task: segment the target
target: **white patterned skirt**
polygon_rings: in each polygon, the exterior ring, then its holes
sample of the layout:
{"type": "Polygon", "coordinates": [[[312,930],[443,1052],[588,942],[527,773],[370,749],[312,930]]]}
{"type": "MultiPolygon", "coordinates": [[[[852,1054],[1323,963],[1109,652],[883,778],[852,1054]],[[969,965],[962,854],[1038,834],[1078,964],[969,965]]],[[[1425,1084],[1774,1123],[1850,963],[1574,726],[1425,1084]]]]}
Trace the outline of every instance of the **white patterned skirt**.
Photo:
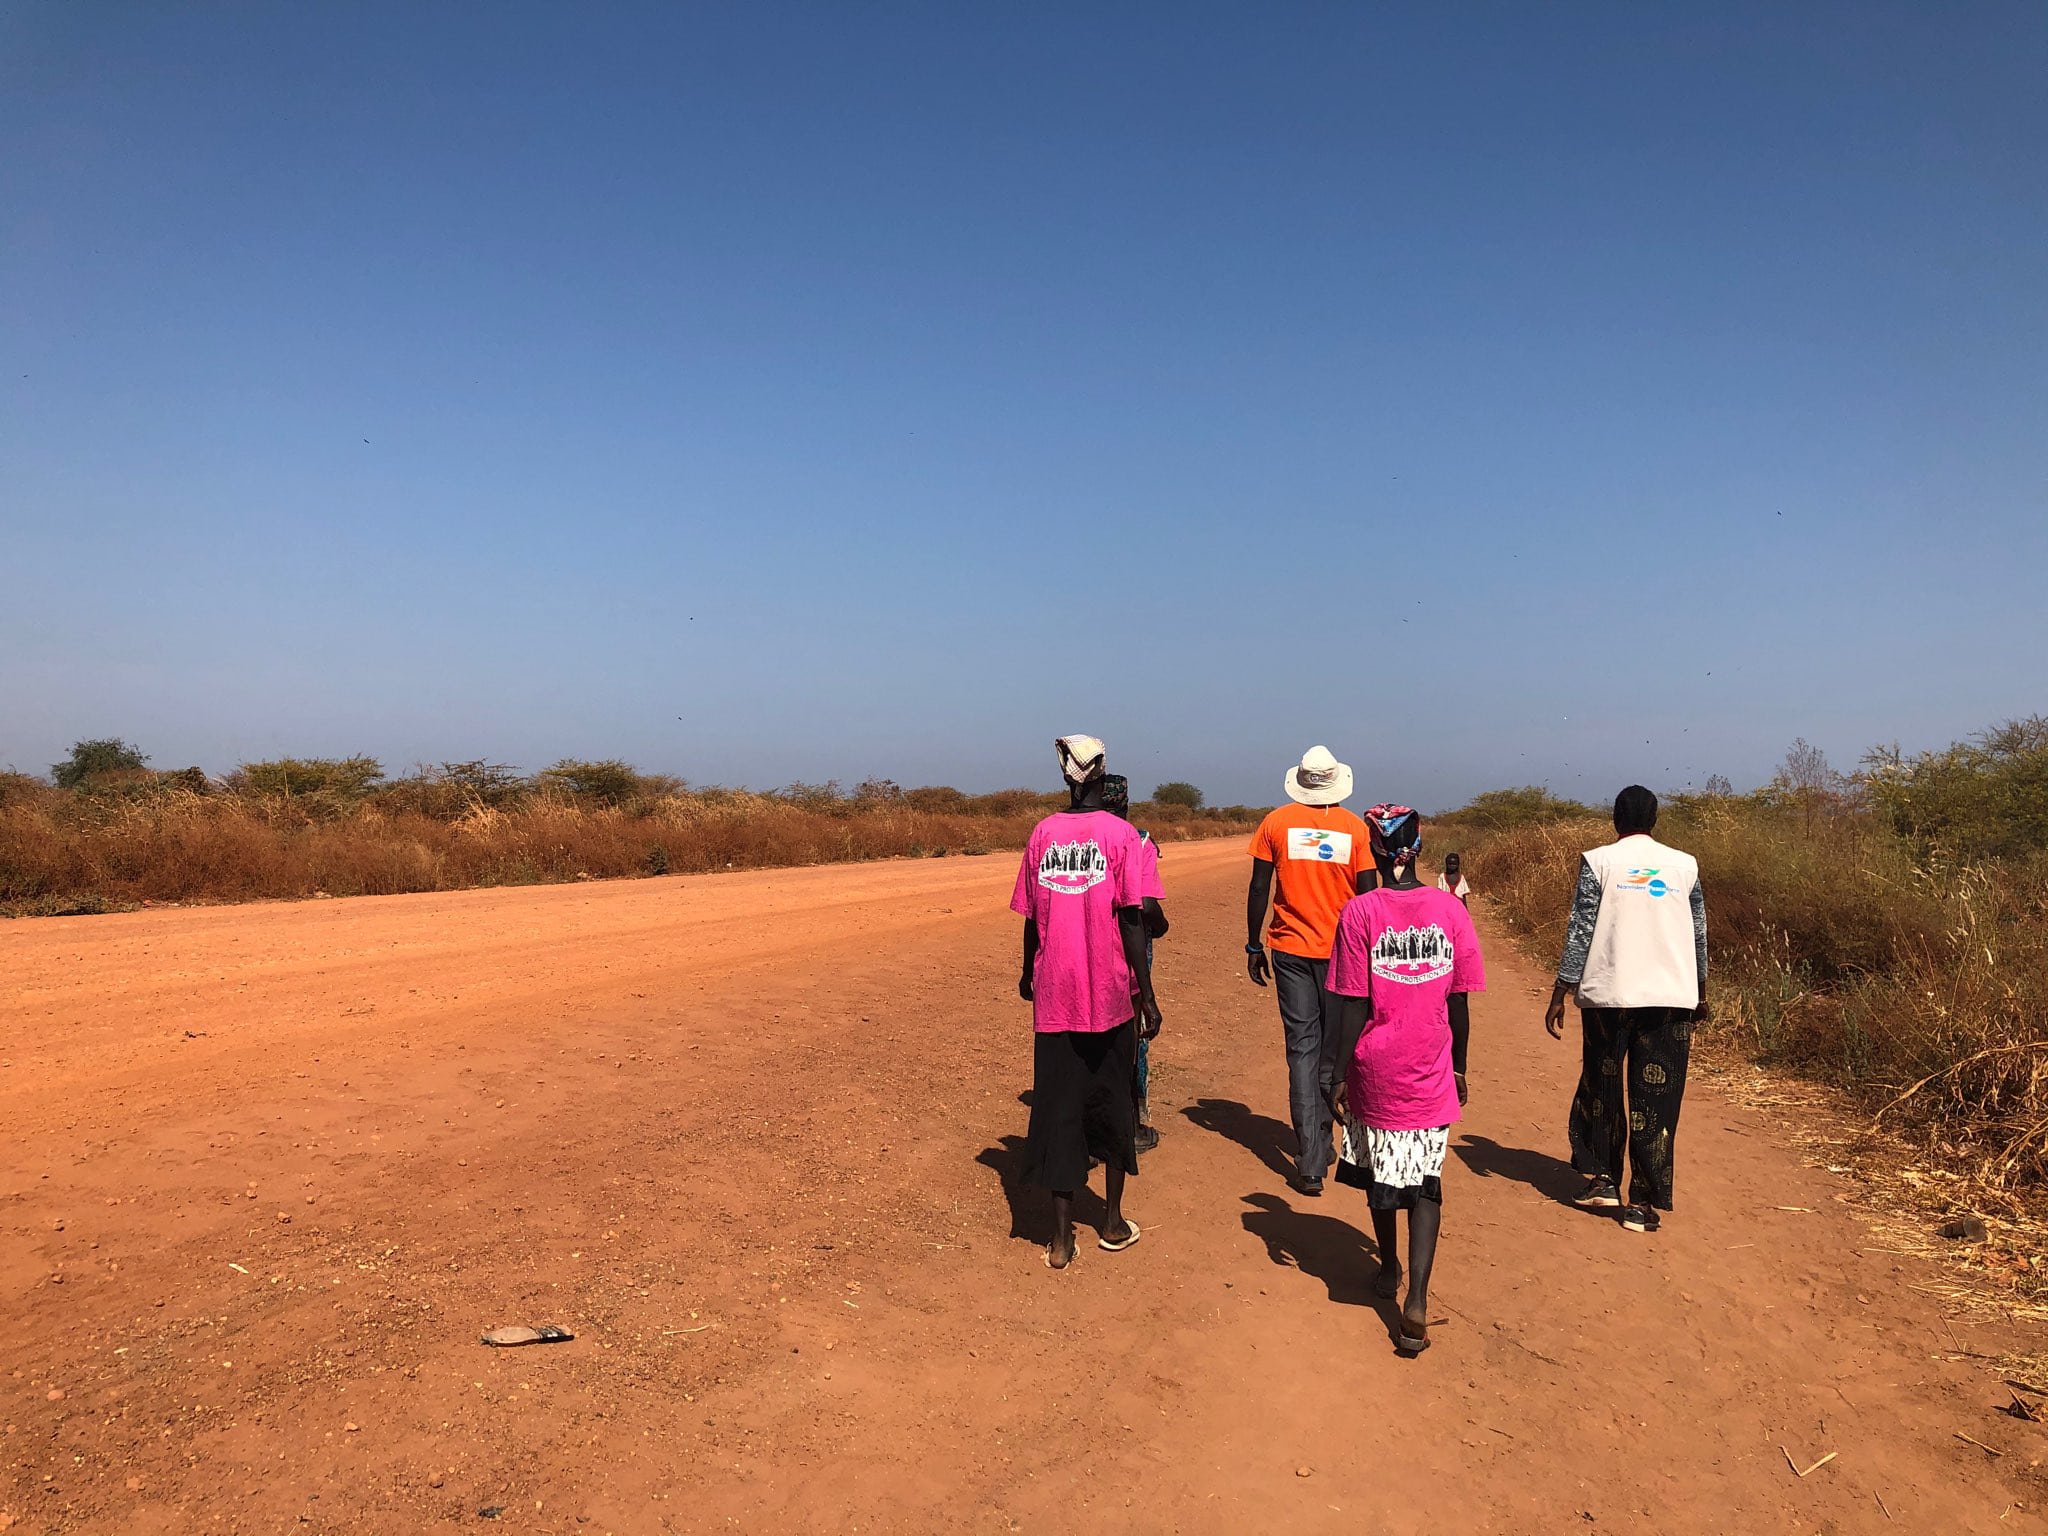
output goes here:
{"type": "Polygon", "coordinates": [[[1419,1198],[1441,1204],[1441,1174],[1448,1147],[1449,1126],[1410,1130],[1383,1130],[1346,1117],[1342,1122],[1336,1178],[1341,1183],[1366,1190],[1371,1208],[1389,1210],[1413,1207],[1419,1198]]]}

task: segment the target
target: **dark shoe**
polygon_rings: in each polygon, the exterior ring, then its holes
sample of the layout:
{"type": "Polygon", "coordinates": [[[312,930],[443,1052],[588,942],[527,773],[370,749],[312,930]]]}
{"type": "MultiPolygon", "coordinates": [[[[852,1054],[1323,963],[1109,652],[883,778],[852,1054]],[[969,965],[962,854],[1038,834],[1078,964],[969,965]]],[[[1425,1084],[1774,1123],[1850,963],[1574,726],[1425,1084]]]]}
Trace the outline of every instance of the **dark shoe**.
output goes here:
{"type": "Polygon", "coordinates": [[[1615,1183],[1604,1175],[1596,1175],[1589,1178],[1582,1192],[1573,1198],[1573,1204],[1583,1208],[1619,1208],[1623,1203],[1615,1183]]]}
{"type": "Polygon", "coordinates": [[[1321,1176],[1311,1177],[1304,1176],[1297,1179],[1296,1186],[1300,1194],[1307,1197],[1321,1197],[1324,1187],[1324,1180],[1321,1176]]]}
{"type": "Polygon", "coordinates": [[[1136,1130],[1134,1140],[1135,1149],[1139,1152],[1149,1152],[1156,1149],[1160,1141],[1159,1133],[1155,1127],[1148,1125],[1140,1125],[1136,1130]]]}
{"type": "Polygon", "coordinates": [[[1653,1233],[1660,1229],[1660,1218],[1656,1209],[1646,1205],[1629,1205],[1622,1210],[1621,1223],[1626,1230],[1642,1233],[1653,1233]]]}

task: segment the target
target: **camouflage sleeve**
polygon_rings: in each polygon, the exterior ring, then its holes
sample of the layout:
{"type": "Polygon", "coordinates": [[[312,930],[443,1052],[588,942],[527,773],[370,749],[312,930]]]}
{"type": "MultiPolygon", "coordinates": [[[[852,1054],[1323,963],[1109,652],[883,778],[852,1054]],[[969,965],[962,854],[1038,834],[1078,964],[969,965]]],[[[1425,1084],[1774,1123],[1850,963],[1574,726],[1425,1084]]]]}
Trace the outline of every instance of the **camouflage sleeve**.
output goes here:
{"type": "Polygon", "coordinates": [[[1589,862],[1582,857],[1578,880],[1568,921],[1563,953],[1558,966],[1558,980],[1569,986],[1576,986],[1581,981],[1588,957],[1601,900],[1601,886],[1589,862]]]}
{"type": "Polygon", "coordinates": [[[1696,880],[1690,894],[1690,905],[1694,938],[1698,982],[1701,997],[1705,998],[1708,975],[1708,954],[1705,904],[1702,885],[1696,880]]]}

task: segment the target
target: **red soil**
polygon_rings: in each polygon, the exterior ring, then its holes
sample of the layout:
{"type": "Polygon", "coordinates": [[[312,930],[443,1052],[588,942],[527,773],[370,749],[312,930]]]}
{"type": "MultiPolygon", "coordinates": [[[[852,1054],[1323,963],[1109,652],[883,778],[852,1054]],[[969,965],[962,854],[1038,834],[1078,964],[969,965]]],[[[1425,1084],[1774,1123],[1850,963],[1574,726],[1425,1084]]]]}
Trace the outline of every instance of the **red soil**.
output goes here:
{"type": "MultiPolygon", "coordinates": [[[[1492,990],[1476,1002],[1472,1106],[1454,1141],[1429,1353],[1399,1360],[1369,1299],[1364,1199],[1342,1188],[1310,1201],[1287,1189],[1284,1077],[1274,1003],[1241,974],[1243,849],[1238,842],[1170,847],[1155,1112],[1165,1136],[1127,1200],[1145,1240],[1053,1275],[1038,1261],[1045,1207],[1003,1180],[1025,1125],[1029,1013],[1014,995],[1016,925],[1005,909],[1014,856],[27,922],[0,927],[0,1280],[9,1306],[0,1359],[0,1528],[20,1532],[419,1531],[501,1507],[503,1527],[539,1531],[2009,1531],[2036,1527],[2044,1427],[2001,1417],[1998,1379],[1956,1353],[1914,1262],[1875,1251],[1832,1180],[1700,1080],[1686,1105],[1677,1214],[1649,1238],[1567,1207],[1562,1128],[1575,1051],[1542,1035],[1538,974],[1490,930],[1492,990]],[[499,1323],[561,1323],[574,1343],[492,1352],[476,1336],[499,1323]]],[[[1957,1325],[1963,1347],[1991,1354],[2016,1342],[1957,1325]]]]}

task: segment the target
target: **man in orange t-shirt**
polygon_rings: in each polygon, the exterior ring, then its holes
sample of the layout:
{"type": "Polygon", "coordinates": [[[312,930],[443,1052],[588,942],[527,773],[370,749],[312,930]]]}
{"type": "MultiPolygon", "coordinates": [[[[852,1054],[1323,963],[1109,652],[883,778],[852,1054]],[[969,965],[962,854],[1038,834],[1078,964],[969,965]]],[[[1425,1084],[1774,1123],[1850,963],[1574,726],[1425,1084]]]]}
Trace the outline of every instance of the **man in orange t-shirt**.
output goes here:
{"type": "Polygon", "coordinates": [[[1353,773],[1323,746],[1315,746],[1285,776],[1284,787],[1293,804],[1269,812],[1252,839],[1253,872],[1248,895],[1247,970],[1254,984],[1266,986],[1269,961],[1283,1025],[1290,1083],[1290,1111],[1297,1138],[1296,1185],[1303,1195],[1320,1196],[1332,1153],[1329,1095],[1342,1070],[1336,1059],[1344,999],[1326,989],[1329,959],[1342,909],[1354,895],[1375,885],[1377,877],[1365,822],[1339,804],[1352,793],[1353,773]]]}

